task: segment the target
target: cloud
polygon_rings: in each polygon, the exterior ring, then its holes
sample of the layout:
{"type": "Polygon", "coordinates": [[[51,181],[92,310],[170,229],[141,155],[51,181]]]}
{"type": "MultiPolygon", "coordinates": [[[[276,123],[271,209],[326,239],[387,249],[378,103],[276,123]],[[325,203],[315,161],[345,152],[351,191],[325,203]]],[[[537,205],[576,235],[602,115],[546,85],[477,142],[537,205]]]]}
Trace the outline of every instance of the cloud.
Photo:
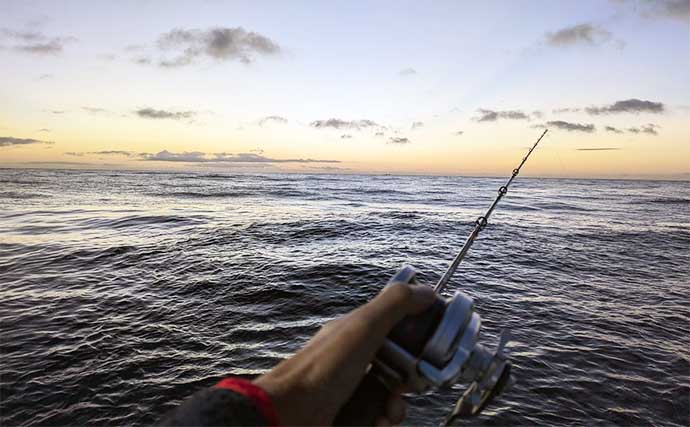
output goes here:
{"type": "Polygon", "coordinates": [[[382,137],[384,136],[384,132],[376,132],[374,136],[377,137],[382,137]]]}
{"type": "Polygon", "coordinates": [[[83,110],[90,113],[95,114],[99,113],[103,113],[107,112],[107,110],[102,108],[96,107],[83,106],[82,109],[83,110]]]}
{"type": "Polygon", "coordinates": [[[175,153],[164,150],[155,154],[145,153],[141,153],[142,160],[149,161],[176,162],[199,163],[341,163],[337,160],[305,159],[276,159],[270,158],[254,153],[240,153],[236,154],[220,153],[215,153],[209,154],[202,152],[189,152],[175,153]]]}
{"type": "Polygon", "coordinates": [[[176,120],[193,118],[197,114],[192,111],[188,111],[176,112],[164,110],[158,110],[151,108],[144,108],[136,111],[135,112],[138,116],[143,118],[150,119],[171,119],[176,120]]]}
{"type": "Polygon", "coordinates": [[[543,112],[542,112],[538,110],[534,110],[533,112],[532,110],[531,116],[535,118],[542,118],[544,116],[543,112]]]}
{"type": "Polygon", "coordinates": [[[423,127],[424,127],[424,123],[420,121],[417,121],[412,123],[411,128],[413,130],[423,127]]]}
{"type": "Polygon", "coordinates": [[[348,121],[339,119],[332,118],[325,120],[317,120],[310,123],[310,126],[319,129],[331,128],[336,129],[340,129],[359,130],[367,128],[385,128],[373,121],[365,119],[359,120],[348,121]]]}
{"type": "MultiPolygon", "coordinates": [[[[84,162],[62,161],[29,161],[25,162],[20,162],[21,164],[32,165],[53,165],[74,166],[92,166],[95,164],[84,162]]],[[[98,164],[98,166],[116,166],[118,165],[112,164],[98,164]]]]}
{"type": "Polygon", "coordinates": [[[36,54],[56,54],[62,52],[64,42],[59,39],[55,39],[45,43],[39,43],[26,45],[14,46],[15,50],[36,54]]]}
{"type": "Polygon", "coordinates": [[[644,133],[656,136],[658,133],[657,129],[660,128],[658,125],[653,124],[649,123],[651,124],[644,125],[640,127],[632,127],[627,129],[628,132],[635,134],[644,133]]]}
{"type": "Polygon", "coordinates": [[[649,124],[645,126],[642,126],[642,132],[654,135],[658,135],[658,133],[656,129],[660,128],[660,126],[653,124],[649,124]]]}
{"type": "Polygon", "coordinates": [[[615,3],[621,3],[632,4],[635,12],[644,17],[649,18],[654,18],[678,20],[683,23],[687,23],[690,16],[690,2],[686,0],[616,0],[615,3]]]}
{"type": "Polygon", "coordinates": [[[464,134],[464,131],[460,130],[456,131],[453,134],[457,136],[460,136],[464,134]]]}
{"type": "Polygon", "coordinates": [[[391,137],[390,139],[389,137],[388,143],[393,144],[407,144],[412,142],[407,138],[403,137],[391,137]]]}
{"type": "Polygon", "coordinates": [[[398,74],[403,77],[408,76],[416,75],[417,73],[415,69],[409,67],[401,70],[400,70],[398,74]]]}
{"type": "Polygon", "coordinates": [[[305,169],[321,171],[326,171],[330,172],[337,171],[348,171],[352,169],[348,168],[345,168],[330,166],[304,166],[305,169]]]}
{"type": "Polygon", "coordinates": [[[152,58],[151,58],[147,56],[141,56],[139,57],[133,58],[131,61],[136,64],[141,65],[148,65],[152,63],[153,62],[152,58]]]}
{"type": "Polygon", "coordinates": [[[53,114],[63,114],[66,112],[63,110],[51,110],[50,112],[53,114]]]}
{"type": "Polygon", "coordinates": [[[550,121],[546,123],[547,126],[556,128],[568,131],[575,131],[582,132],[591,133],[595,131],[595,126],[592,124],[586,124],[574,123],[563,121],[557,120],[559,121],[550,121]]]}
{"type": "Polygon", "coordinates": [[[575,150],[577,151],[611,151],[620,150],[620,148],[614,147],[597,147],[593,148],[579,148],[575,150]]]}
{"type": "Polygon", "coordinates": [[[47,36],[39,32],[31,31],[17,31],[6,28],[0,29],[0,36],[8,41],[12,44],[12,49],[19,52],[42,55],[54,55],[62,52],[65,44],[77,40],[73,37],[53,37],[47,36]]]}
{"type": "Polygon", "coordinates": [[[585,108],[586,112],[592,115],[624,113],[662,113],[666,111],[664,103],[656,102],[632,98],[626,100],[618,101],[613,104],[597,107],[589,107],[585,108]]]}
{"type": "Polygon", "coordinates": [[[137,155],[137,153],[129,151],[117,150],[105,150],[101,151],[90,152],[87,154],[104,155],[118,155],[130,157],[137,155]]]}
{"type": "Polygon", "coordinates": [[[619,134],[623,133],[623,131],[617,128],[610,126],[605,126],[605,130],[608,132],[610,132],[614,133],[619,134]]]}
{"type": "Polygon", "coordinates": [[[37,131],[39,132],[51,132],[51,129],[46,128],[42,128],[37,131]]]}
{"type": "Polygon", "coordinates": [[[38,144],[55,144],[51,141],[46,141],[27,138],[19,138],[6,136],[4,137],[0,137],[0,147],[5,147],[21,145],[38,144]]]}
{"type": "Polygon", "coordinates": [[[497,111],[485,109],[477,109],[481,116],[472,119],[478,122],[493,122],[499,119],[525,120],[529,120],[529,116],[523,112],[518,110],[511,110],[497,111]]]}
{"type": "Polygon", "coordinates": [[[140,44],[129,44],[123,48],[123,51],[128,52],[136,52],[141,51],[145,49],[145,46],[140,44]]]}
{"type": "Polygon", "coordinates": [[[581,111],[581,109],[579,108],[560,108],[558,109],[554,109],[551,111],[555,114],[566,113],[572,113],[581,111]]]}
{"type": "Polygon", "coordinates": [[[42,74],[36,79],[39,80],[46,80],[51,79],[55,76],[52,74],[42,74]]]}
{"type": "Polygon", "coordinates": [[[220,62],[225,61],[237,61],[247,64],[252,63],[257,55],[267,56],[281,53],[281,47],[268,37],[255,32],[247,31],[241,27],[230,28],[226,27],[217,27],[206,30],[177,28],[160,35],[156,44],[161,57],[158,63],[161,67],[171,68],[189,65],[202,58],[209,58],[220,62]]]}
{"type": "Polygon", "coordinates": [[[353,138],[353,136],[349,134],[344,134],[339,137],[342,139],[349,139],[353,138]]]}
{"type": "Polygon", "coordinates": [[[650,2],[653,8],[651,13],[655,16],[680,20],[686,24],[690,15],[690,2],[687,0],[658,0],[654,2],[650,2]]]}
{"type": "Polygon", "coordinates": [[[103,151],[81,152],[65,152],[64,155],[74,156],[95,155],[117,156],[134,157],[140,157],[148,153],[139,153],[130,151],[118,150],[101,150],[103,151]]]}
{"type": "Polygon", "coordinates": [[[611,33],[600,27],[587,23],[585,23],[564,28],[552,33],[550,32],[545,35],[546,43],[551,46],[558,47],[568,46],[581,44],[592,45],[597,45],[607,41],[611,38],[611,33]]]}
{"type": "Polygon", "coordinates": [[[273,116],[268,116],[263,118],[259,120],[258,124],[263,127],[265,125],[273,123],[278,124],[287,124],[288,120],[285,118],[280,116],[272,115],[273,116]]]}

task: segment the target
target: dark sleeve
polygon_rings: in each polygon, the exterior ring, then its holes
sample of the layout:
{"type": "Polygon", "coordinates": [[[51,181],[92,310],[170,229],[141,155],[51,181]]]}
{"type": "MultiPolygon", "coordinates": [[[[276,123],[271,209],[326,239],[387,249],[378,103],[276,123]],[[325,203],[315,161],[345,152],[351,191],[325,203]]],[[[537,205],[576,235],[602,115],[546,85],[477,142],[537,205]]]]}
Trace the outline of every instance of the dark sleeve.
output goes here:
{"type": "Polygon", "coordinates": [[[277,418],[267,394],[260,388],[246,380],[232,378],[228,378],[221,381],[215,386],[196,393],[162,418],[157,425],[162,426],[278,426],[277,418]]]}

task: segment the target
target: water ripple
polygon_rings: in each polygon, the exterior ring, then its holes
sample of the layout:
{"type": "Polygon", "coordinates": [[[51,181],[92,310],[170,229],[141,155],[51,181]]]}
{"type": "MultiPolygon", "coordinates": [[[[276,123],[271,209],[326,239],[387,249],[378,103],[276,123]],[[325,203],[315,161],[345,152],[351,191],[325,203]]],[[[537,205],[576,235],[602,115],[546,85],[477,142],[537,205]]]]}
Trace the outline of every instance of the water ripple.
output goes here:
{"type": "MultiPolygon", "coordinates": [[[[316,175],[262,175],[71,171],[2,171],[0,199],[0,380],[2,425],[129,425],[151,423],[186,396],[228,374],[254,377],[294,352],[325,322],[369,300],[402,262],[418,266],[422,281],[435,282],[503,180],[473,178],[316,175]]],[[[494,342],[501,328],[510,327],[514,340],[509,344],[517,384],[472,425],[688,425],[690,385],[690,285],[688,281],[690,226],[686,210],[690,192],[684,183],[657,182],[520,179],[502,204],[451,285],[472,295],[484,320],[483,340],[494,342]]],[[[438,424],[463,389],[457,385],[453,390],[413,397],[409,424],[438,424]]]]}

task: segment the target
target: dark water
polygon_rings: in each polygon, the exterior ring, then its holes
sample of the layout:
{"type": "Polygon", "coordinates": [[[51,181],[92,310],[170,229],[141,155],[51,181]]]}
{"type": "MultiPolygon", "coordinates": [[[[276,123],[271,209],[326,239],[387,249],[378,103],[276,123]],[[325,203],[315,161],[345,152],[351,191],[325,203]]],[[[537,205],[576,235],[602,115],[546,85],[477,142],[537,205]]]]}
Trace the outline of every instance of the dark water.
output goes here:
{"type": "MultiPolygon", "coordinates": [[[[450,177],[165,174],[152,173],[0,170],[0,323],[2,425],[126,425],[150,423],[189,394],[227,374],[256,375],[295,351],[326,321],[370,299],[403,262],[417,266],[427,281],[436,281],[503,180],[450,177]]],[[[502,204],[449,289],[461,289],[475,298],[484,320],[483,339],[493,343],[501,327],[512,328],[511,354],[518,383],[505,397],[472,424],[567,425],[687,425],[690,421],[690,189],[688,183],[627,181],[543,180],[520,178],[502,204]]],[[[410,424],[436,425],[451,407],[459,390],[412,399],[410,424]]]]}

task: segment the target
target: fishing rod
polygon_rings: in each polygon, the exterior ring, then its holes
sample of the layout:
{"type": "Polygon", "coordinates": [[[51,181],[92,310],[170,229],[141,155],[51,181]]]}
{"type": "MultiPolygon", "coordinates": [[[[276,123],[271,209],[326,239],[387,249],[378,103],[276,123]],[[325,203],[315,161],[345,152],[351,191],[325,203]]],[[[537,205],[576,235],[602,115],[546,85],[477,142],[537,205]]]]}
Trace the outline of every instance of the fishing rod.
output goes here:
{"type": "MultiPolygon", "coordinates": [[[[368,372],[349,400],[336,417],[334,425],[374,425],[375,420],[381,415],[391,393],[402,385],[407,390],[417,393],[449,388],[457,383],[469,383],[468,387],[458,400],[453,410],[443,423],[447,425],[457,418],[476,416],[511,383],[511,365],[504,350],[509,338],[509,333],[505,328],[494,351],[478,343],[481,320],[479,314],[474,311],[474,300],[458,290],[451,298],[444,298],[441,294],[481,231],[486,227],[489,218],[531,154],[549,130],[545,129],[527,153],[506,183],[499,188],[497,196],[484,215],[477,219],[474,228],[460,250],[434,288],[436,299],[428,310],[416,316],[408,316],[395,326],[378,352],[368,372]]],[[[387,286],[395,286],[404,283],[416,283],[417,270],[406,264],[389,281],[387,286]]]]}
{"type": "Polygon", "coordinates": [[[545,135],[549,131],[546,128],[541,135],[529,150],[518,166],[513,171],[511,176],[504,186],[499,187],[497,196],[485,214],[477,219],[475,223],[475,227],[468,237],[457,256],[454,259],[451,264],[437,283],[434,289],[436,293],[441,293],[444,289],[457,269],[459,265],[464,258],[481,231],[485,228],[488,223],[488,219],[495,209],[499,202],[507,193],[509,186],[518,175],[522,167],[545,135]]]}

